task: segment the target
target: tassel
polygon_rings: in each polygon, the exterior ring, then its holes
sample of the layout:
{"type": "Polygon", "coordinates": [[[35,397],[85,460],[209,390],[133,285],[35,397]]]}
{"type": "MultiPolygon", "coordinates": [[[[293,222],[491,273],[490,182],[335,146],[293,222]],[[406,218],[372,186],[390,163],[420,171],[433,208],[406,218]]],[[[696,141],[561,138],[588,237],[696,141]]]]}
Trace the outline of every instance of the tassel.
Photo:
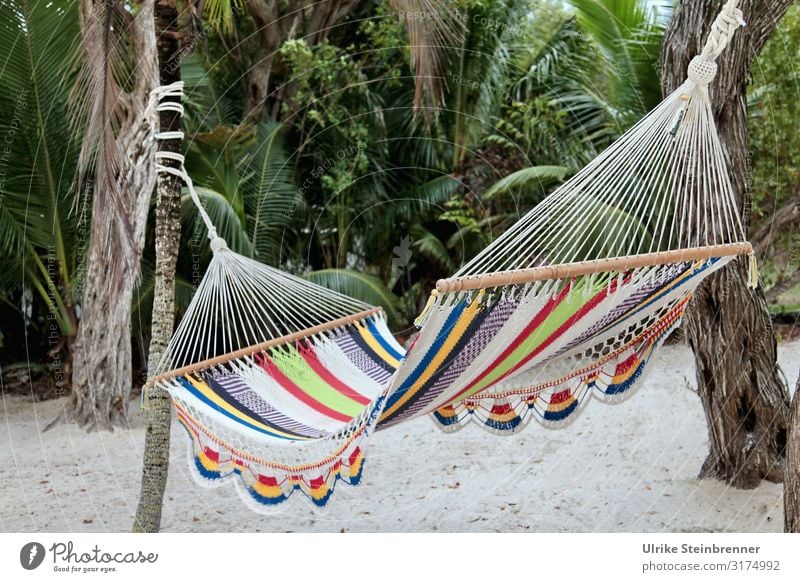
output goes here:
{"type": "Polygon", "coordinates": [[[424,308],[418,317],[415,319],[414,324],[416,328],[420,329],[427,318],[439,294],[438,290],[434,289],[431,294],[424,308]]]}
{"type": "Polygon", "coordinates": [[[146,383],[142,388],[140,398],[140,411],[146,411],[149,409],[148,394],[148,386],[146,383]]]}
{"type": "Polygon", "coordinates": [[[756,258],[754,254],[749,254],[749,268],[748,273],[749,277],[748,286],[751,289],[755,289],[758,285],[759,279],[759,275],[758,266],[756,258]]]}
{"type": "Polygon", "coordinates": [[[680,96],[681,102],[682,100],[681,108],[677,110],[674,116],[670,127],[669,134],[673,139],[676,137],[681,125],[685,118],[687,113],[689,96],[684,94],[680,96]]]}

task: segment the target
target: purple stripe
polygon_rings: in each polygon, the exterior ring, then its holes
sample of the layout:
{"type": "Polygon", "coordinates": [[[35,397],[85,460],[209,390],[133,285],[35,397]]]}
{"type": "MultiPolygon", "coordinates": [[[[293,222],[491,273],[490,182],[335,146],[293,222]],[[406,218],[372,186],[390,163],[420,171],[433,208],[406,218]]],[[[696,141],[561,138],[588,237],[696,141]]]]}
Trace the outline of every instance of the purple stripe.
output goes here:
{"type": "Polygon", "coordinates": [[[633,310],[640,305],[652,294],[665,286],[664,278],[673,280],[682,274],[688,267],[677,267],[673,265],[669,265],[664,269],[654,276],[651,282],[643,285],[624,301],[614,308],[606,315],[552,356],[554,358],[572,349],[576,346],[586,341],[626,313],[633,310]]]}
{"type": "Polygon", "coordinates": [[[306,437],[318,438],[330,433],[310,427],[291,418],[276,409],[249,386],[243,378],[236,374],[214,374],[213,378],[231,397],[255,414],[260,420],[306,437]]]}
{"type": "Polygon", "coordinates": [[[486,348],[519,305],[518,300],[502,300],[491,307],[491,312],[484,320],[464,347],[452,361],[448,368],[441,374],[432,387],[415,402],[413,406],[399,414],[389,422],[378,426],[378,428],[385,428],[401,421],[407,419],[425,408],[441,394],[446,391],[486,348]]]}
{"type": "Polygon", "coordinates": [[[334,338],[335,342],[354,366],[382,386],[386,384],[393,373],[378,365],[370,356],[363,352],[362,348],[352,339],[350,331],[343,331],[334,338]]]}

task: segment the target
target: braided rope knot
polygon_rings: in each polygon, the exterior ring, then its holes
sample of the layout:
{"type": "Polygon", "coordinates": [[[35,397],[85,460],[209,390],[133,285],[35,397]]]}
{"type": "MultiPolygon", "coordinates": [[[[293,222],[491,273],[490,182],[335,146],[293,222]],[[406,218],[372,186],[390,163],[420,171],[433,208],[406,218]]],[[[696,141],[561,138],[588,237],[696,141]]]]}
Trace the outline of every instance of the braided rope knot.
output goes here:
{"type": "Polygon", "coordinates": [[[688,78],[696,84],[700,86],[706,86],[715,78],[718,68],[717,63],[703,56],[696,56],[690,63],[688,67],[688,78]]]}
{"type": "Polygon", "coordinates": [[[738,28],[746,25],[743,16],[743,12],[737,6],[739,0],[729,0],[723,8],[713,23],[709,37],[701,54],[709,60],[713,60],[721,54],[738,28]]]}

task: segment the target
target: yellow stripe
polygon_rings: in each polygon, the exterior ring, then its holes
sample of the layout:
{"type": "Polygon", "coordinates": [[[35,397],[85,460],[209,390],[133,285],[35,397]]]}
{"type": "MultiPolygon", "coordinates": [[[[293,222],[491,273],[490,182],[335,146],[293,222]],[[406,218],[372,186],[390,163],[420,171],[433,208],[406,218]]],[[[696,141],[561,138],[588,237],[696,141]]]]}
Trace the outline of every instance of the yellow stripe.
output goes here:
{"type": "Polygon", "coordinates": [[[360,452],[357,456],[355,461],[349,467],[349,473],[352,478],[358,475],[363,461],[363,457],[360,452]]]}
{"type": "Polygon", "coordinates": [[[266,485],[257,480],[251,487],[256,492],[263,497],[270,498],[276,498],[284,495],[282,489],[278,486],[266,485]]]}
{"type": "Polygon", "coordinates": [[[211,471],[219,471],[219,463],[210,459],[203,451],[197,453],[197,457],[205,469],[211,471]]]}
{"type": "Polygon", "coordinates": [[[453,327],[441,348],[425,370],[407,392],[389,409],[384,411],[379,420],[379,423],[389,416],[393,414],[407,402],[430,378],[440,367],[450,354],[476,316],[479,312],[480,302],[478,297],[466,308],[453,327]]]}
{"type": "Polygon", "coordinates": [[[313,498],[318,500],[324,498],[328,493],[329,489],[327,484],[322,484],[319,488],[315,489],[308,487],[308,494],[313,498]]]}
{"type": "Polygon", "coordinates": [[[450,405],[437,409],[438,414],[444,417],[452,418],[458,415],[454,408],[450,405]]]}
{"type": "Polygon", "coordinates": [[[383,361],[395,368],[399,367],[399,361],[384,349],[364,324],[357,324],[357,328],[362,338],[367,344],[383,361]]]}
{"type": "Polygon", "coordinates": [[[549,403],[547,407],[548,411],[560,412],[567,408],[576,402],[576,399],[570,395],[570,398],[560,403],[555,404],[549,403]]]}
{"type": "Polygon", "coordinates": [[[297,439],[298,437],[281,432],[258,421],[252,419],[233,407],[220,397],[204,382],[198,380],[192,376],[188,375],[184,377],[204,395],[216,405],[239,418],[249,425],[257,427],[272,433],[288,437],[292,439],[297,439]]]}
{"type": "Polygon", "coordinates": [[[509,412],[501,414],[495,413],[490,413],[489,418],[501,422],[507,422],[514,419],[518,417],[518,415],[513,409],[509,412]]]}

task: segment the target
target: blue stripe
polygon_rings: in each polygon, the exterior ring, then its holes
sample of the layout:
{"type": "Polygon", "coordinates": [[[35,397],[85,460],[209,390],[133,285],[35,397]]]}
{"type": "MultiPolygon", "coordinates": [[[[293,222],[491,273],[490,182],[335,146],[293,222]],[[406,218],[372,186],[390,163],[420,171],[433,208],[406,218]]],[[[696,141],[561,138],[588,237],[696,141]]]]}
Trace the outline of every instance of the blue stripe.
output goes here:
{"type": "Polygon", "coordinates": [[[460,423],[460,419],[458,415],[455,415],[451,417],[446,417],[442,415],[437,411],[433,411],[432,416],[443,426],[449,426],[460,423]]]}
{"type": "Polygon", "coordinates": [[[500,431],[512,431],[518,427],[523,420],[518,416],[516,416],[510,420],[506,421],[500,421],[495,419],[487,418],[485,422],[486,426],[492,429],[500,431]]]}
{"type": "Polygon", "coordinates": [[[403,354],[400,353],[384,338],[371,319],[367,319],[366,322],[369,330],[379,344],[391,355],[398,360],[402,360],[403,354]]]}
{"type": "MultiPolygon", "coordinates": [[[[675,289],[677,289],[684,285],[701,273],[720,260],[719,258],[713,258],[703,262],[701,266],[697,268],[676,285],[667,287],[671,283],[675,283],[674,279],[658,289],[660,292],[656,295],[651,295],[633,311],[622,317],[610,323],[602,329],[595,333],[600,333],[629,319],[647,307],[675,289]]],[[[678,276],[686,275],[686,271],[682,271],[678,276]]]]}
{"type": "Polygon", "coordinates": [[[577,399],[567,407],[561,410],[557,411],[549,410],[545,410],[542,415],[544,420],[554,422],[560,421],[565,419],[578,408],[579,403],[577,399]]]}
{"type": "Polygon", "coordinates": [[[455,307],[448,317],[443,327],[440,329],[436,338],[420,362],[406,379],[396,390],[390,397],[385,408],[387,410],[404,395],[417,380],[437,354],[453,329],[456,323],[466,307],[466,301],[462,300],[455,307]]]}
{"type": "Polygon", "coordinates": [[[257,432],[273,437],[291,441],[296,440],[306,440],[304,439],[292,439],[263,429],[245,422],[241,419],[220,407],[215,403],[211,401],[191,384],[190,382],[183,377],[179,377],[178,380],[187,391],[216,411],[236,422],[239,424],[257,432]]]}
{"type": "Polygon", "coordinates": [[[201,476],[207,479],[216,480],[223,478],[219,471],[213,471],[206,468],[202,463],[197,454],[194,454],[194,460],[195,466],[201,476]]]}

